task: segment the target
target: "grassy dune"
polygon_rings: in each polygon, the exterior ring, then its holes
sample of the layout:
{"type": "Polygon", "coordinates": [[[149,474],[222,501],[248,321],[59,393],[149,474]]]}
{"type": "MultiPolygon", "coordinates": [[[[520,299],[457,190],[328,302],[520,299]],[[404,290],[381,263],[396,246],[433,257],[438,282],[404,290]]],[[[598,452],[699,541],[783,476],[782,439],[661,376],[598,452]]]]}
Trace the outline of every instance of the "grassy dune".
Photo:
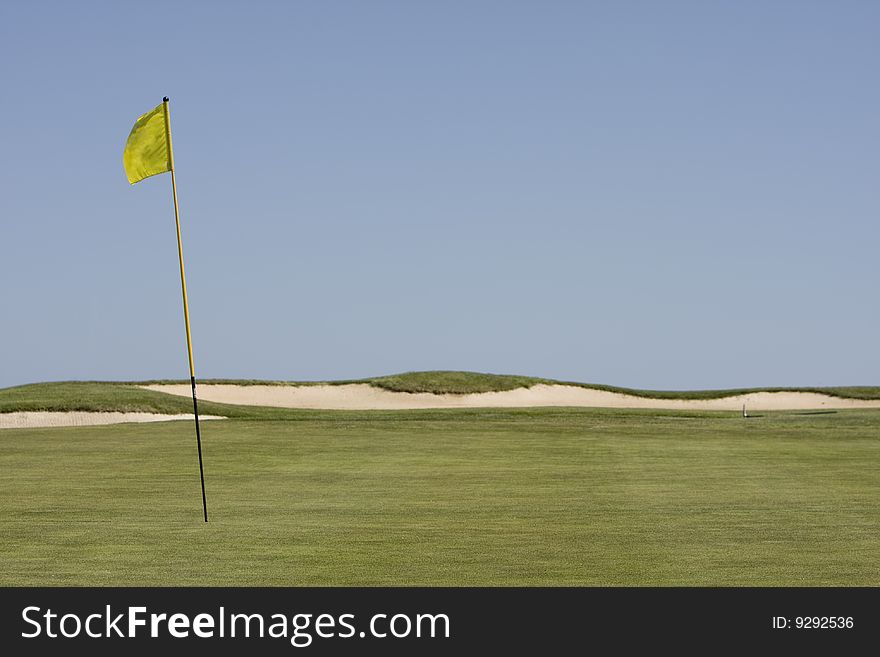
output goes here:
{"type": "MultiPolygon", "coordinates": [[[[675,399],[713,399],[743,393],[763,391],[790,391],[817,392],[843,398],[864,399],[880,399],[880,387],[863,386],[855,387],[754,388],[744,389],[684,391],[650,391],[520,376],[448,371],[414,372],[366,379],[322,382],[293,382],[217,379],[200,380],[202,384],[221,383],[244,385],[339,385],[349,383],[364,383],[391,391],[409,393],[465,394],[509,390],[541,384],[564,384],[652,398],[675,399]]],[[[190,402],[183,398],[142,389],[137,386],[154,383],[190,383],[182,380],[155,380],[139,382],[65,382],[33,384],[0,389],[0,412],[27,410],[66,411],[141,411],[163,413],[180,413],[191,412],[190,402]]],[[[205,413],[230,414],[235,417],[245,415],[252,418],[252,411],[205,402],[199,404],[205,413]]]]}
{"type": "Polygon", "coordinates": [[[560,384],[608,391],[648,398],[681,399],[713,399],[752,392],[781,392],[786,391],[817,392],[845,398],[870,399],[880,399],[880,387],[872,386],[826,387],[774,387],[739,389],[683,391],[659,391],[634,389],[596,384],[562,381],[532,377],[449,371],[432,371],[428,372],[412,372],[369,379],[361,381],[384,389],[401,392],[421,392],[461,394],[511,390],[522,387],[528,388],[538,384],[560,384]]]}

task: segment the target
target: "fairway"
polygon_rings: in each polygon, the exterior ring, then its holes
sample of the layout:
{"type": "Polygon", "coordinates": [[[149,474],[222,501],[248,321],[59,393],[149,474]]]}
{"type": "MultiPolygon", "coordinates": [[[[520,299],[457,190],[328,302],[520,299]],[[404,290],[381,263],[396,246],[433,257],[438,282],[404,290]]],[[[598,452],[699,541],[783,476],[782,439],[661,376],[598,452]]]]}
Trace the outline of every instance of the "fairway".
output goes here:
{"type": "MultiPolygon", "coordinates": [[[[736,414],[594,409],[467,409],[357,412],[266,409],[206,404],[206,410],[230,417],[202,426],[210,524],[203,523],[192,422],[44,429],[9,429],[0,433],[0,585],[880,585],[880,436],[880,411],[781,412],[745,419],[736,414]]],[[[167,403],[185,409],[185,399],[167,403]]]]}

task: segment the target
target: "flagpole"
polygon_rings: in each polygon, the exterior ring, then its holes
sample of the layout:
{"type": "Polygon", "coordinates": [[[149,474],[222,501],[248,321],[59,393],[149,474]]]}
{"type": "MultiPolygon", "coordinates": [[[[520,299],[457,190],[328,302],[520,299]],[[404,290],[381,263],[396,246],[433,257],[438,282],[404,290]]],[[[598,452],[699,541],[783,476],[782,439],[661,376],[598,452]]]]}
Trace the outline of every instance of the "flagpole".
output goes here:
{"type": "Polygon", "coordinates": [[[200,472],[204,516],[204,520],[207,524],[208,519],[202,454],[194,366],[190,325],[184,267],[177,192],[171,134],[169,108],[169,98],[164,96],[163,100],[167,145],[171,176],[176,227],[184,314],[192,393],[200,472]]]}

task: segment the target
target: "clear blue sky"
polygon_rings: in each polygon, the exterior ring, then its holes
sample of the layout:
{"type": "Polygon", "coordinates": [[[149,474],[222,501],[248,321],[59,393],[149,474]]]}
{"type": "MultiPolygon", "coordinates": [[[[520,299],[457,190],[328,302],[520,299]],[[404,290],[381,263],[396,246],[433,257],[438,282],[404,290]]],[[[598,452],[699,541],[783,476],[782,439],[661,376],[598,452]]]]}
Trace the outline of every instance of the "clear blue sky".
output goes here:
{"type": "Polygon", "coordinates": [[[2,90],[0,387],[41,380],[180,378],[188,377],[169,175],[128,186],[122,167],[122,147],[135,118],[170,95],[197,376],[333,380],[425,369],[465,369],[654,388],[880,384],[880,224],[880,85],[880,2],[80,2],[10,2],[0,4],[2,90]]]}

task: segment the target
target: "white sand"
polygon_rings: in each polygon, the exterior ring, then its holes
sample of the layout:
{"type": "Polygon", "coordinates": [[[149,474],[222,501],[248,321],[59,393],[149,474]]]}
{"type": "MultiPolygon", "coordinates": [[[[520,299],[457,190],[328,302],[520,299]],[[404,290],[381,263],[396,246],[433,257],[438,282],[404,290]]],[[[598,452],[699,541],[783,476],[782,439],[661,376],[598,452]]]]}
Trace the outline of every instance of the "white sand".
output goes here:
{"type": "MultiPolygon", "coordinates": [[[[178,414],[174,415],[147,413],[96,412],[13,412],[9,413],[0,413],[0,429],[15,428],[60,427],[103,425],[136,422],[153,422],[177,420],[193,420],[194,416],[190,414],[178,414]]],[[[221,416],[205,415],[200,415],[200,419],[210,420],[217,419],[226,419],[221,416]]]]}
{"type": "MultiPolygon", "coordinates": [[[[562,385],[540,385],[508,391],[460,395],[392,392],[364,384],[302,386],[203,384],[198,387],[199,398],[210,401],[233,404],[312,409],[344,409],[348,410],[507,407],[567,406],[685,410],[741,410],[744,403],[748,411],[870,408],[880,408],[880,400],[863,400],[845,399],[821,394],[800,392],[760,392],[709,400],[682,400],[645,398],[593,389],[562,385]]],[[[148,389],[187,397],[191,395],[190,385],[149,385],[148,389]]]]}

